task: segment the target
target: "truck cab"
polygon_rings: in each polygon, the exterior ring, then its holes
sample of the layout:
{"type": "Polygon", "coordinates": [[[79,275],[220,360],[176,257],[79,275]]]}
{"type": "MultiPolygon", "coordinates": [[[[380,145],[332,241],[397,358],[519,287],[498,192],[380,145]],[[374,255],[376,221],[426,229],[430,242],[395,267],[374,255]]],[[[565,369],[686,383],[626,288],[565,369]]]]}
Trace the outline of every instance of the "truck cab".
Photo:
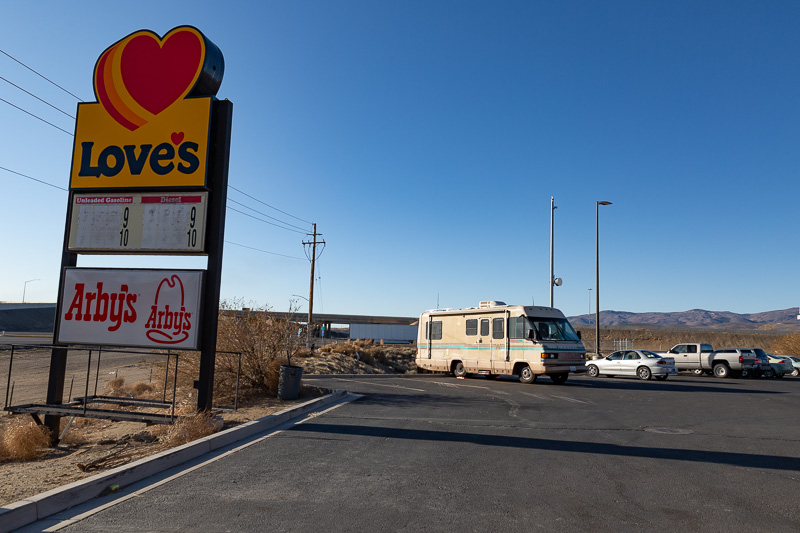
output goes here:
{"type": "Polygon", "coordinates": [[[712,369],[711,360],[711,355],[714,350],[712,345],[703,343],[685,343],[676,345],[665,354],[674,358],[676,366],[679,370],[692,370],[697,374],[701,374],[705,371],[709,371],[712,369]]]}

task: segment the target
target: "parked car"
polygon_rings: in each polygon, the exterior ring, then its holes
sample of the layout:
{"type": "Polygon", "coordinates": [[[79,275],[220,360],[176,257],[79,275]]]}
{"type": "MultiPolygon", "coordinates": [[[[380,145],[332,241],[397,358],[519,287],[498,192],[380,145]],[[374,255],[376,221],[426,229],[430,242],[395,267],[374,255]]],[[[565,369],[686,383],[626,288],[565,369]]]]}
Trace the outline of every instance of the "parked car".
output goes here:
{"type": "Polygon", "coordinates": [[[775,377],[781,378],[786,375],[791,375],[793,370],[793,366],[788,358],[767,353],[768,360],[773,367],[775,371],[775,377]]]}
{"type": "Polygon", "coordinates": [[[648,380],[653,376],[659,380],[665,380],[670,375],[674,375],[678,373],[674,358],[670,357],[664,357],[654,352],[645,350],[621,350],[610,354],[603,358],[587,361],[587,374],[592,377],[603,375],[611,377],[618,375],[623,376],[636,376],[644,380],[648,380]]]}
{"type": "Polygon", "coordinates": [[[800,357],[792,356],[785,356],[787,357],[792,361],[793,369],[791,375],[795,377],[800,376],[800,357]]]}
{"type": "Polygon", "coordinates": [[[751,349],[756,358],[757,362],[751,373],[752,377],[762,377],[771,378],[775,377],[775,368],[769,363],[769,359],[766,353],[760,349],[751,349]]]}

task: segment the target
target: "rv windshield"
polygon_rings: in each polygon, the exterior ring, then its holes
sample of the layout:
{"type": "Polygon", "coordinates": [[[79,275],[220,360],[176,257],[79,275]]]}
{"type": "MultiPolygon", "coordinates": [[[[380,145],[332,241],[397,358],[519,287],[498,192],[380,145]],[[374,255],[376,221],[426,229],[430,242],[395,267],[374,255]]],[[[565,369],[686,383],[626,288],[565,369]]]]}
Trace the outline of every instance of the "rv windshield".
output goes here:
{"type": "Polygon", "coordinates": [[[566,341],[578,342],[580,339],[570,323],[564,318],[546,318],[528,317],[529,327],[533,329],[536,333],[536,339],[540,341],[557,341],[561,340],[566,341]]]}

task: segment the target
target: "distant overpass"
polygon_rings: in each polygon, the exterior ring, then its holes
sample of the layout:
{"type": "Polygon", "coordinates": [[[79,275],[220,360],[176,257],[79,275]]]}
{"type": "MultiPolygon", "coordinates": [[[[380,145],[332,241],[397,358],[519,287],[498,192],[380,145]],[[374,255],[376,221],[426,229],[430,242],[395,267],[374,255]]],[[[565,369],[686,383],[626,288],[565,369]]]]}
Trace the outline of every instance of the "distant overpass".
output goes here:
{"type": "MultiPolygon", "coordinates": [[[[332,325],[348,325],[347,339],[372,339],[376,341],[397,342],[411,342],[416,339],[418,321],[418,317],[407,317],[364,315],[354,315],[323,313],[315,313],[312,317],[314,327],[312,331],[312,338],[330,338],[333,333],[332,325]]],[[[306,323],[308,318],[307,313],[299,313],[277,312],[269,311],[270,315],[281,319],[285,319],[302,324],[306,323]]],[[[229,312],[235,314],[252,313],[252,310],[243,309],[229,312]]]]}
{"type": "MultiPolygon", "coordinates": [[[[403,317],[364,315],[334,314],[326,313],[314,313],[312,317],[314,323],[327,325],[336,324],[366,324],[389,325],[417,325],[420,317],[403,317]]],[[[291,319],[295,321],[305,323],[308,317],[308,313],[270,312],[270,314],[280,318],[291,319]]]]}

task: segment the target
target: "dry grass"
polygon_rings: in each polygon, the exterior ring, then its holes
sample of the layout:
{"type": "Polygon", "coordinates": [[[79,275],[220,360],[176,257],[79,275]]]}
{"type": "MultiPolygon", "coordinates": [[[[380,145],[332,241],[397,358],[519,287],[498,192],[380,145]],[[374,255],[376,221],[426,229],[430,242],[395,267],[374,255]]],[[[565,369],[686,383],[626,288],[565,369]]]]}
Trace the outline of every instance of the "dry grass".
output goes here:
{"type": "Polygon", "coordinates": [[[790,355],[800,357],[800,333],[792,333],[777,338],[773,340],[771,348],[772,353],[783,355],[790,355]]]}
{"type": "MultiPolygon", "coordinates": [[[[717,349],[738,347],[761,348],[769,352],[773,349],[773,344],[779,337],[775,334],[768,331],[760,332],[734,332],[700,331],[685,330],[681,331],[661,330],[604,328],[601,325],[600,336],[602,352],[607,353],[613,349],[613,340],[631,340],[636,348],[657,351],[665,351],[677,344],[687,342],[708,343],[717,349]]],[[[595,330],[593,326],[577,328],[582,334],[584,346],[590,351],[594,349],[595,330]]]]}
{"type": "Polygon", "coordinates": [[[382,343],[376,345],[373,339],[357,339],[335,344],[327,345],[319,349],[319,353],[311,357],[323,357],[327,354],[341,354],[352,358],[371,367],[384,371],[403,373],[411,372],[417,370],[414,362],[416,351],[414,347],[405,345],[401,346],[389,346],[382,343]]]}
{"type": "Polygon", "coordinates": [[[37,458],[42,456],[47,452],[49,445],[49,434],[46,428],[32,422],[27,424],[21,423],[17,423],[5,428],[0,435],[0,459],[9,459],[19,461],[25,461],[37,458]]]}
{"type": "Polygon", "coordinates": [[[178,446],[212,434],[220,430],[223,423],[221,419],[213,417],[205,413],[199,413],[193,416],[180,418],[174,423],[151,432],[159,436],[159,438],[166,446],[178,446]]]}

